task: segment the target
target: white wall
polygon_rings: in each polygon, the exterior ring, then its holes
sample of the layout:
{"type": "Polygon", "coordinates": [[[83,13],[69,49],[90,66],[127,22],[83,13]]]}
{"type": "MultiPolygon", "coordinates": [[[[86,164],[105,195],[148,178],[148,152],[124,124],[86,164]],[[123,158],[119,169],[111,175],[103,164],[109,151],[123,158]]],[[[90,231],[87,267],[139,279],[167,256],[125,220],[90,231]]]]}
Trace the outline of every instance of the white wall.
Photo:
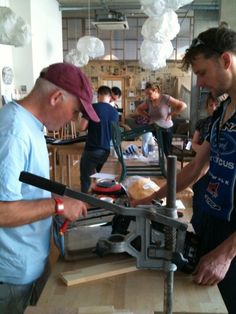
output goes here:
{"type": "MultiPolygon", "coordinates": [[[[33,75],[34,81],[38,76],[42,69],[50,64],[55,62],[59,62],[63,61],[62,29],[62,20],[61,11],[59,11],[59,5],[57,0],[31,0],[31,21],[33,36],[32,40],[33,66],[33,75]]],[[[22,1],[16,0],[20,2],[22,1]]]]}
{"type": "MultiPolygon", "coordinates": [[[[0,0],[0,5],[4,6],[8,6],[14,11],[16,15],[20,16],[30,25],[32,34],[32,39],[30,43],[22,47],[15,47],[7,45],[0,45],[0,75],[2,70],[3,66],[11,66],[14,73],[14,83],[11,87],[11,93],[14,93],[15,89],[20,90],[20,86],[25,85],[28,93],[30,91],[42,68],[46,67],[51,63],[63,61],[62,34],[62,21],[61,14],[57,0],[0,0]]],[[[0,79],[0,93],[5,94],[6,87],[0,79]]]]}
{"type": "MultiPolygon", "coordinates": [[[[11,95],[13,87],[14,84],[9,85],[5,85],[2,80],[2,71],[3,67],[7,66],[12,68],[13,67],[12,54],[12,50],[10,46],[0,44],[0,94],[6,95],[9,99],[11,96],[11,95]]],[[[8,6],[9,1],[7,0],[0,0],[0,6],[8,6]]],[[[1,98],[0,100],[0,107],[1,105],[1,98]]]]}

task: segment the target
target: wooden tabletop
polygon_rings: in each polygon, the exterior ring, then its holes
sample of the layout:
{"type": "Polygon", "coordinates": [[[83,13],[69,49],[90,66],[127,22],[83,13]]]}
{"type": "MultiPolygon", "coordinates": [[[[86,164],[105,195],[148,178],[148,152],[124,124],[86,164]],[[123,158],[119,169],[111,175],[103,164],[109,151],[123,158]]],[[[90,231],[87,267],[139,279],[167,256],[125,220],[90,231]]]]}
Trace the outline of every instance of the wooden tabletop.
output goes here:
{"type": "MultiPolygon", "coordinates": [[[[163,313],[164,284],[165,272],[157,270],[139,270],[124,274],[88,282],[67,287],[60,277],[61,273],[66,271],[79,270],[93,266],[110,263],[129,258],[134,259],[126,254],[114,254],[102,258],[92,253],[89,256],[82,255],[77,261],[69,262],[65,262],[60,258],[54,266],[50,277],[38,302],[38,306],[53,306],[67,308],[76,308],[90,306],[106,306],[111,305],[118,309],[126,309],[136,314],[153,314],[155,311],[159,313],[163,313]]],[[[217,287],[207,287],[199,286],[193,283],[191,275],[187,275],[179,272],[175,272],[174,279],[174,286],[173,307],[174,312],[185,313],[227,313],[217,287]]]]}

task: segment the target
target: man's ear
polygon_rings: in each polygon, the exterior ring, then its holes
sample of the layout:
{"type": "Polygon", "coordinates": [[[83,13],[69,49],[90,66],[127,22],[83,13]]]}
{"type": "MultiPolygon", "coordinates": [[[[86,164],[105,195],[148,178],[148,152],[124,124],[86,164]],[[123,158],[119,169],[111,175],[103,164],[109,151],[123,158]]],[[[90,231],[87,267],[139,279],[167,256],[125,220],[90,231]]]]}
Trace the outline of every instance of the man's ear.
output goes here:
{"type": "Polygon", "coordinates": [[[224,68],[227,69],[229,68],[232,62],[232,55],[230,53],[226,52],[224,52],[221,56],[222,59],[224,63],[224,68]]]}
{"type": "Polygon", "coordinates": [[[57,103],[62,101],[63,99],[63,94],[61,90],[56,90],[58,91],[53,92],[50,97],[50,102],[52,106],[55,106],[57,103]]]}

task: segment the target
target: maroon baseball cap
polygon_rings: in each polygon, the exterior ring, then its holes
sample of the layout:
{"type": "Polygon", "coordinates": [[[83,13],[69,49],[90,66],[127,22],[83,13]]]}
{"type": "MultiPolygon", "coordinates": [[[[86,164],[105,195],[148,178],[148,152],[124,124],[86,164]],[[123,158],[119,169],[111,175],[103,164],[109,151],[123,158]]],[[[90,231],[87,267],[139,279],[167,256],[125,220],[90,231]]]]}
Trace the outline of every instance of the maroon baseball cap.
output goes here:
{"type": "Polygon", "coordinates": [[[52,64],[40,73],[40,77],[45,79],[68,92],[76,96],[82,104],[85,111],[89,118],[95,122],[99,122],[100,120],[92,106],[92,101],[93,97],[91,84],[85,74],[77,67],[71,64],[67,63],[56,63],[52,64]]]}

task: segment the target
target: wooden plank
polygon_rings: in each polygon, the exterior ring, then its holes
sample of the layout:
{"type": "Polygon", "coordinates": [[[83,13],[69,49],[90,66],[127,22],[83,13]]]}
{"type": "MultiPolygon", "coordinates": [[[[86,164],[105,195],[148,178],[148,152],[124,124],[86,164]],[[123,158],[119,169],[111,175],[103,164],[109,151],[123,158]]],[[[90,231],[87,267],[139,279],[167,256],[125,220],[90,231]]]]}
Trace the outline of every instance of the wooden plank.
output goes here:
{"type": "Polygon", "coordinates": [[[44,306],[40,307],[36,306],[30,306],[28,307],[27,307],[24,313],[25,314],[77,314],[79,313],[78,309],[74,308],[67,308],[69,307],[63,308],[61,307],[59,308],[55,306],[44,306]]]}
{"type": "Polygon", "coordinates": [[[118,310],[114,310],[113,314],[133,314],[135,313],[125,309],[120,309],[118,310]]]}
{"type": "Polygon", "coordinates": [[[131,312],[125,309],[114,309],[114,306],[90,306],[86,307],[80,307],[79,310],[79,314],[133,314],[133,312],[131,312]]]}
{"type": "Polygon", "coordinates": [[[80,307],[78,313],[81,314],[113,314],[114,312],[114,306],[89,306],[87,307],[80,307]]]}
{"type": "MultiPolygon", "coordinates": [[[[211,312],[173,312],[173,314],[217,314],[214,312],[215,313],[211,312]]],[[[163,314],[163,312],[158,312],[160,311],[156,312],[156,311],[152,314],[163,314]]],[[[224,313],[217,313],[220,314],[226,314],[224,313]]]]}
{"type": "Polygon", "coordinates": [[[74,271],[64,272],[61,273],[61,278],[66,285],[69,286],[87,282],[95,280],[100,279],[127,273],[132,272],[138,270],[136,267],[136,264],[134,259],[128,259],[126,260],[120,261],[103,264],[98,265],[80,269],[74,271]]]}
{"type": "Polygon", "coordinates": [[[133,312],[131,312],[125,309],[114,309],[114,305],[98,306],[93,306],[79,307],[78,309],[74,308],[60,308],[53,306],[48,306],[28,306],[24,313],[27,314],[133,314],[133,312]]]}

